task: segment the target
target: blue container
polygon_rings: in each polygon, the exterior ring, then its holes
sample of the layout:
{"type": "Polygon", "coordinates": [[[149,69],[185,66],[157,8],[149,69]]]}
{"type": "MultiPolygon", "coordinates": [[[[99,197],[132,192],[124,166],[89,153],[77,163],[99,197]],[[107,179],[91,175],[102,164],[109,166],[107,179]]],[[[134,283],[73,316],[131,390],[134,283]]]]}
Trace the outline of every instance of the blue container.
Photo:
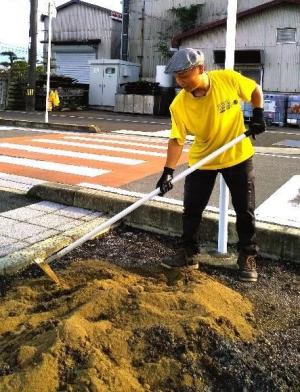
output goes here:
{"type": "Polygon", "coordinates": [[[264,108],[265,120],[268,125],[276,125],[281,127],[285,125],[286,121],[286,117],[288,97],[286,94],[274,93],[264,93],[264,108]]]}
{"type": "Polygon", "coordinates": [[[300,95],[291,95],[288,97],[287,112],[287,124],[300,126],[300,95]]]}

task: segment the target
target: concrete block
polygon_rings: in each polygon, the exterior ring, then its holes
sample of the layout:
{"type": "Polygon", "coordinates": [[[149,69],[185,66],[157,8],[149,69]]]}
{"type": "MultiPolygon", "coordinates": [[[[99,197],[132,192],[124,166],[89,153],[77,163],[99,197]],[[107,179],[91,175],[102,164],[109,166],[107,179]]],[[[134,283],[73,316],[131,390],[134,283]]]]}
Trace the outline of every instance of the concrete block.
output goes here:
{"type": "Polygon", "coordinates": [[[154,96],[146,95],[144,97],[144,114],[146,114],[153,115],[154,111],[154,102],[155,98],[154,96]]]}
{"type": "Polygon", "coordinates": [[[43,216],[46,212],[42,210],[38,210],[27,206],[23,207],[1,213],[1,216],[20,221],[26,221],[31,220],[39,216],[43,216]]]}
{"type": "Polygon", "coordinates": [[[93,213],[93,211],[91,210],[80,208],[69,206],[70,207],[65,207],[59,210],[59,215],[65,216],[74,219],[81,219],[87,217],[93,213]]]}
{"type": "MultiPolygon", "coordinates": [[[[31,224],[27,222],[20,222],[16,221],[16,223],[8,228],[6,230],[6,234],[7,236],[17,240],[25,240],[26,242],[26,238],[32,237],[46,231],[45,227],[43,227],[37,222],[36,221],[40,218],[38,218],[34,220],[35,224],[31,224]]],[[[43,218],[42,216],[41,219],[43,218]]]]}
{"type": "Polygon", "coordinates": [[[125,98],[125,94],[116,94],[115,97],[115,104],[114,111],[117,112],[124,112],[125,98]]]}
{"type": "Polygon", "coordinates": [[[38,217],[34,220],[35,224],[43,227],[49,229],[55,229],[59,231],[63,231],[65,230],[64,226],[68,224],[68,228],[72,227],[72,223],[74,227],[77,225],[77,220],[73,219],[63,216],[59,215],[59,211],[58,213],[44,215],[40,217],[38,217]]]}
{"type": "Polygon", "coordinates": [[[124,98],[124,112],[133,113],[133,94],[126,94],[124,98]]]}
{"type": "Polygon", "coordinates": [[[29,238],[26,238],[25,242],[30,245],[33,244],[35,244],[44,240],[46,240],[59,234],[61,233],[57,230],[51,229],[45,229],[47,230],[37,235],[33,236],[29,238]]]}
{"type": "Polygon", "coordinates": [[[45,183],[43,184],[39,184],[34,186],[29,190],[28,195],[31,196],[38,197],[43,200],[54,201],[58,203],[69,205],[73,205],[74,195],[76,191],[81,188],[76,186],[71,186],[53,183],[45,183]]]}
{"type": "Polygon", "coordinates": [[[65,205],[59,203],[48,201],[44,200],[46,201],[39,202],[31,205],[32,209],[39,211],[37,212],[50,213],[54,213],[66,207],[65,206],[65,205]]]}
{"type": "Polygon", "coordinates": [[[143,114],[144,112],[144,97],[145,96],[141,95],[134,94],[133,99],[133,112],[137,114],[143,114]]]}
{"type": "MultiPolygon", "coordinates": [[[[18,241],[6,245],[0,246],[0,257],[3,257],[9,254],[25,248],[28,246],[28,243],[27,243],[23,241],[18,241]]],[[[0,268],[1,270],[1,266],[0,264],[0,268]]]]}
{"type": "Polygon", "coordinates": [[[11,244],[17,241],[17,240],[7,237],[3,236],[0,236],[0,247],[11,244]]]}
{"type": "Polygon", "coordinates": [[[11,219],[7,217],[0,215],[0,235],[5,234],[6,232],[9,228],[10,227],[17,223],[16,220],[11,219]]]}
{"type": "Polygon", "coordinates": [[[261,255],[269,258],[279,260],[277,259],[293,261],[300,263],[300,229],[296,228],[287,227],[261,222],[257,222],[256,226],[257,228],[257,239],[260,246],[260,251],[261,255]]]}

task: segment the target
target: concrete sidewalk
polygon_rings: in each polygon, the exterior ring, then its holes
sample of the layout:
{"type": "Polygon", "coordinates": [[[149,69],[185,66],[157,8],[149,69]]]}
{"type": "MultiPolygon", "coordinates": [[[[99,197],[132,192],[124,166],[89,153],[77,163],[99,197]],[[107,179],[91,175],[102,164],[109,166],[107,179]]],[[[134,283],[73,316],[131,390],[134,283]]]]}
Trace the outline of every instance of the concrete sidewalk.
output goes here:
{"type": "Polygon", "coordinates": [[[63,248],[104,222],[106,219],[101,212],[96,212],[91,210],[72,207],[53,202],[41,201],[19,208],[5,212],[0,214],[0,231],[5,233],[1,235],[0,244],[0,274],[13,273],[33,263],[35,258],[45,258],[63,248]]]}
{"type": "Polygon", "coordinates": [[[15,120],[2,118],[0,116],[0,126],[19,127],[24,128],[41,129],[61,131],[83,132],[94,133],[101,131],[97,126],[93,125],[83,125],[67,123],[62,123],[52,122],[46,123],[42,121],[35,120],[31,121],[24,119],[15,120]]]}

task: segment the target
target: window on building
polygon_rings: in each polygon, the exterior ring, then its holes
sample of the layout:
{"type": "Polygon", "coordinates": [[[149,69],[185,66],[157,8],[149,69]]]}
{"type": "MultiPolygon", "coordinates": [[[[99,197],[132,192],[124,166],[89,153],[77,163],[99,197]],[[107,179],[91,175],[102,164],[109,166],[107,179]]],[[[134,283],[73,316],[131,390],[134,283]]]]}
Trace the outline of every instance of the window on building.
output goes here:
{"type": "Polygon", "coordinates": [[[254,68],[246,67],[248,66],[242,67],[236,66],[234,69],[239,72],[244,76],[256,81],[257,84],[262,84],[262,77],[263,72],[262,68],[254,68]]]}
{"type": "MultiPolygon", "coordinates": [[[[252,50],[246,49],[248,50],[235,50],[234,60],[235,64],[263,64],[264,62],[264,51],[262,50],[252,50]]],[[[225,61],[225,50],[214,50],[214,60],[215,64],[217,64],[224,65],[225,61]]]]}
{"type": "Polygon", "coordinates": [[[295,43],[296,41],[296,28],[277,28],[277,43],[281,44],[284,43],[295,43]]]}
{"type": "Polygon", "coordinates": [[[108,74],[114,74],[116,70],[116,69],[112,67],[108,67],[105,69],[105,73],[108,74]]]}

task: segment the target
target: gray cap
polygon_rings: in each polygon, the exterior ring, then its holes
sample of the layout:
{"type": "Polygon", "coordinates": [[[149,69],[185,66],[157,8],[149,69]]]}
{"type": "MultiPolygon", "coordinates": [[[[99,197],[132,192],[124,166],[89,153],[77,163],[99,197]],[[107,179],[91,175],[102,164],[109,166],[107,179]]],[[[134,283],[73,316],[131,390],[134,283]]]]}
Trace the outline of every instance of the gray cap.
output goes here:
{"type": "Polygon", "coordinates": [[[165,70],[165,73],[169,74],[170,73],[174,73],[183,71],[188,69],[191,67],[204,64],[204,55],[201,50],[190,48],[183,48],[176,52],[172,57],[168,63],[165,70]]]}

